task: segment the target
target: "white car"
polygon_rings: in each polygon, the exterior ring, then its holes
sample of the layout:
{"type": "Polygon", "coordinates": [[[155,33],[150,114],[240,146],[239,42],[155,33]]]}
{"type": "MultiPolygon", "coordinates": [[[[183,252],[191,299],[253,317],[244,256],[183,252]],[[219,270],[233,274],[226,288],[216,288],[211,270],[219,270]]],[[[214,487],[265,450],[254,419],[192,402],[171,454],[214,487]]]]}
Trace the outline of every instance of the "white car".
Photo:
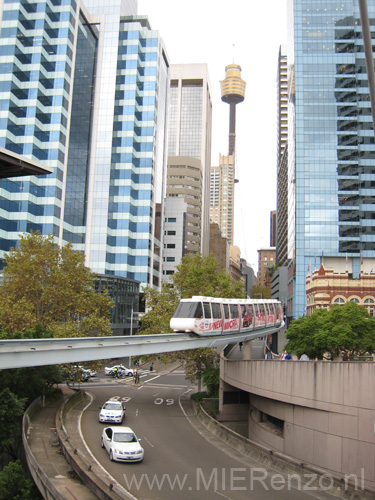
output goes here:
{"type": "Polygon", "coordinates": [[[106,449],[109,454],[110,461],[129,462],[141,462],[144,457],[144,450],[140,444],[140,442],[130,427],[108,427],[103,430],[102,434],[101,443],[102,447],[106,449]]]}
{"type": "Polygon", "coordinates": [[[112,367],[105,367],[105,369],[104,370],[106,375],[113,375],[114,373],[115,368],[117,368],[117,370],[120,376],[133,376],[134,371],[133,370],[133,369],[126,368],[125,366],[121,365],[115,365],[112,367]]]}
{"type": "Polygon", "coordinates": [[[125,417],[125,404],[117,399],[110,399],[101,407],[99,415],[99,422],[105,422],[122,423],[125,417]]]}
{"type": "Polygon", "coordinates": [[[89,368],[85,368],[84,366],[79,365],[78,368],[85,372],[90,376],[88,377],[94,377],[98,374],[97,373],[96,371],[89,368]]]}

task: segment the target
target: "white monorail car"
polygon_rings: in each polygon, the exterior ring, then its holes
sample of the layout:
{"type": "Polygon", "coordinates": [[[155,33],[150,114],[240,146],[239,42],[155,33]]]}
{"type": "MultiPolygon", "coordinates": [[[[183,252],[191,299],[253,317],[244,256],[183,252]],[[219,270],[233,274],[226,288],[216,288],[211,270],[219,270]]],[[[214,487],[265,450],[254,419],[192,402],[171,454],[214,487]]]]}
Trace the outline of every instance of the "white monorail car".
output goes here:
{"type": "Polygon", "coordinates": [[[283,317],[282,307],[280,301],[269,299],[260,300],[250,299],[233,299],[217,298],[198,296],[194,296],[191,298],[181,300],[170,322],[170,328],[176,332],[180,332],[193,333],[202,336],[211,336],[249,331],[273,327],[278,327],[282,325],[283,317]]]}

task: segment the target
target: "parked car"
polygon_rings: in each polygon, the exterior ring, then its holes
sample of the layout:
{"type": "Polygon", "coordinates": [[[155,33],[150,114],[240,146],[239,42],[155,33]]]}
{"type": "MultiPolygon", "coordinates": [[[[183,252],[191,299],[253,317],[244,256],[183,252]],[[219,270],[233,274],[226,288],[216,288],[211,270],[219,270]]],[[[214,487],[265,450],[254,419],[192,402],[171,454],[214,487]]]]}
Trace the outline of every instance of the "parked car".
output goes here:
{"type": "Polygon", "coordinates": [[[115,372],[115,368],[117,368],[117,373],[118,371],[119,376],[133,376],[134,371],[130,367],[130,369],[122,365],[115,365],[112,367],[105,367],[105,369],[104,370],[106,375],[111,375],[113,376],[115,372]]]}
{"type": "Polygon", "coordinates": [[[120,401],[116,399],[110,399],[104,403],[104,405],[100,408],[99,419],[100,422],[107,422],[122,423],[125,417],[125,403],[120,401]]]}
{"type": "Polygon", "coordinates": [[[106,449],[109,454],[110,461],[129,462],[141,462],[144,457],[144,450],[140,444],[140,442],[130,427],[108,427],[103,430],[102,434],[101,443],[102,447],[106,449]]]}
{"type": "Polygon", "coordinates": [[[71,366],[67,365],[62,369],[62,373],[66,380],[70,382],[76,382],[80,383],[83,382],[87,382],[90,378],[90,374],[83,367],[77,366],[69,367],[71,366]]]}
{"type": "Polygon", "coordinates": [[[98,374],[97,373],[96,371],[89,368],[87,368],[81,365],[79,365],[78,368],[85,372],[90,376],[88,377],[94,377],[98,374]]]}

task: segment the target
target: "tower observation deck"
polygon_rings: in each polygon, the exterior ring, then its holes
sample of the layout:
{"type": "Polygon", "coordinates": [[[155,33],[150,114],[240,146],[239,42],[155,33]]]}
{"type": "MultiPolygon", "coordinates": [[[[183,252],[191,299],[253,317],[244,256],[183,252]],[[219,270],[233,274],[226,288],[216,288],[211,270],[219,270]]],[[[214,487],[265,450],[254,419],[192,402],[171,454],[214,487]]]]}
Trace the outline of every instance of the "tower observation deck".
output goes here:
{"type": "Polygon", "coordinates": [[[229,155],[233,155],[235,150],[235,133],[236,111],[236,105],[244,100],[245,94],[246,82],[241,79],[241,66],[235,64],[231,64],[225,67],[226,74],[225,79],[220,82],[221,86],[221,97],[222,101],[228,103],[230,106],[229,140],[229,155]]]}

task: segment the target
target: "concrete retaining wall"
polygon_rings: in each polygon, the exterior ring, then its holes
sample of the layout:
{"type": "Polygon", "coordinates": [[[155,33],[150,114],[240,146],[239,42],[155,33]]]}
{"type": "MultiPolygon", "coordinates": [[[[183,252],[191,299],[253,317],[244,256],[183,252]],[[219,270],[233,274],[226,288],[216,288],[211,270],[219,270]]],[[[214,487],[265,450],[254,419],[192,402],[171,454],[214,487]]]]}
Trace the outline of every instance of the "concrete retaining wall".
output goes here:
{"type": "MultiPolygon", "coordinates": [[[[269,447],[302,462],[324,469],[339,477],[351,474],[355,477],[364,478],[366,488],[375,491],[375,363],[369,363],[308,361],[310,362],[269,360],[235,361],[221,359],[221,376],[224,382],[250,394],[249,430],[248,437],[259,444],[269,447]],[[284,422],[281,436],[272,430],[272,426],[267,427],[260,415],[275,417],[284,422]]],[[[227,410],[220,397],[220,419],[224,421],[227,410]]],[[[233,419],[233,405],[229,405],[228,419],[233,419]]]]}

